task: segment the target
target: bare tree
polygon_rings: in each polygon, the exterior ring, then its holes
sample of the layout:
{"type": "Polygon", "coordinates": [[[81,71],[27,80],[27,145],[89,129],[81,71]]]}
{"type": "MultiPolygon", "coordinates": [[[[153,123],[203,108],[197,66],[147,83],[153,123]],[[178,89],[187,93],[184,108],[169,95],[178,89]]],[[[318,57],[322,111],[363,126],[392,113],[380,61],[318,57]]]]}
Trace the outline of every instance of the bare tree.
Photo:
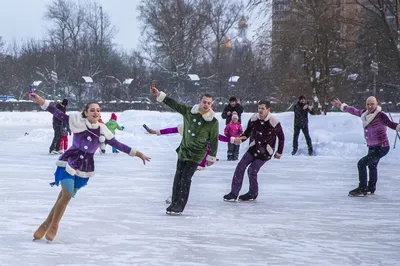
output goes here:
{"type": "Polygon", "coordinates": [[[382,29],[379,33],[383,39],[387,41],[390,46],[390,48],[393,52],[393,56],[396,58],[397,64],[398,69],[400,70],[400,8],[400,4],[398,0],[355,0],[355,2],[361,6],[367,13],[376,17],[381,23],[382,29]]]}
{"type": "MultiPolygon", "coordinates": [[[[115,63],[113,52],[113,45],[112,41],[115,35],[116,31],[107,14],[97,2],[93,1],[87,1],[83,6],[71,0],[54,0],[53,4],[48,5],[44,18],[54,23],[49,27],[47,42],[54,52],[57,59],[57,63],[54,67],[59,76],[60,86],[72,93],[76,96],[77,101],[81,102],[84,92],[87,88],[82,83],[82,76],[88,76],[99,80],[103,79],[106,75],[114,75],[113,70],[117,68],[111,64],[115,63]]],[[[94,94],[94,90],[102,90],[98,85],[90,87],[94,94]]]]}
{"type": "Polygon", "coordinates": [[[205,17],[200,11],[201,5],[200,1],[194,0],[142,0],[139,8],[140,14],[139,18],[143,24],[142,31],[143,29],[144,42],[142,42],[142,48],[146,55],[147,60],[153,65],[160,69],[162,73],[176,85],[175,93],[180,94],[183,92],[184,82],[191,70],[194,64],[198,59],[199,55],[198,51],[203,40],[203,36],[205,27],[205,17]]]}
{"type": "MultiPolygon", "coordinates": [[[[88,62],[90,62],[89,69],[89,75],[93,77],[101,72],[106,72],[106,63],[108,59],[107,57],[112,49],[112,41],[115,36],[117,32],[115,26],[111,22],[109,17],[107,13],[103,12],[103,8],[95,2],[88,2],[86,7],[85,24],[85,38],[88,43],[89,47],[89,53],[86,54],[88,62]]],[[[103,73],[102,77],[103,76],[108,74],[107,73],[103,73]]]]}
{"type": "Polygon", "coordinates": [[[219,96],[223,96],[222,90],[228,85],[228,79],[232,72],[232,68],[230,68],[233,38],[237,37],[232,31],[234,25],[238,23],[242,14],[243,6],[240,1],[218,0],[213,1],[209,0],[204,2],[204,11],[207,19],[206,38],[207,41],[202,44],[204,53],[208,56],[205,58],[210,58],[211,65],[210,70],[210,76],[204,78],[213,83],[219,96]],[[233,36],[228,36],[230,32],[233,36]]]}

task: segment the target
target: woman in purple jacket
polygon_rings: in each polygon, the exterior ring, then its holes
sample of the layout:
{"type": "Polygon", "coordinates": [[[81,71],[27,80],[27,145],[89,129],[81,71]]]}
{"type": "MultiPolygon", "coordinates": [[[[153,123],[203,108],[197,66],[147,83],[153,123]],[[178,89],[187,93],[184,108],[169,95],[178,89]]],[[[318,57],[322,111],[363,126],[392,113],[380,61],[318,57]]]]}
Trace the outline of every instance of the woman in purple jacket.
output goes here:
{"type": "Polygon", "coordinates": [[[55,203],[47,218],[39,227],[34,234],[34,240],[41,239],[44,235],[47,240],[52,241],[55,237],[58,230],[59,223],[71,198],[75,196],[76,192],[82,187],[86,185],[90,177],[94,176],[94,153],[99,147],[101,143],[105,141],[112,146],[132,156],[138,157],[143,160],[143,164],[151,159],[135,149],[117,141],[114,136],[107,128],[104,124],[98,123],[100,116],[100,106],[96,103],[88,103],[82,113],[75,113],[67,115],[56,108],[43,98],[34,93],[29,93],[30,99],[39,104],[43,110],[46,110],[51,113],[62,122],[68,125],[73,133],[73,144],[66,152],[59,157],[55,174],[55,182],[50,185],[57,185],[61,184],[61,190],[55,203]]]}
{"type": "Polygon", "coordinates": [[[377,172],[377,167],[380,159],[388,153],[390,148],[387,133],[387,127],[400,132],[400,127],[398,123],[391,121],[386,114],[384,114],[375,97],[372,96],[367,98],[366,103],[366,109],[359,109],[340,102],[340,100],[336,99],[332,101],[332,106],[339,108],[343,111],[361,117],[364,129],[364,135],[367,142],[368,150],[368,154],[359,160],[358,164],[359,180],[359,186],[349,192],[349,196],[365,196],[369,191],[372,195],[376,189],[376,185],[378,177],[377,172]],[[369,170],[369,182],[367,176],[367,166],[369,170]]]}

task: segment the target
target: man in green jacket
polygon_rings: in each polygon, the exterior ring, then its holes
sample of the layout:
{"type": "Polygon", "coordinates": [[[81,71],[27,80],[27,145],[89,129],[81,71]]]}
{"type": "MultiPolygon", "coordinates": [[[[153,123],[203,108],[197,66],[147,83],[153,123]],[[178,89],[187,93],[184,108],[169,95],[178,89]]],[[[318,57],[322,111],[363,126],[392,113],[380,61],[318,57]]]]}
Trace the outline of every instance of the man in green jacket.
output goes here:
{"type": "Polygon", "coordinates": [[[206,152],[208,143],[210,146],[211,152],[207,158],[207,165],[210,166],[216,161],[216,157],[218,145],[219,128],[218,121],[215,117],[215,112],[211,109],[212,101],[212,96],[207,94],[202,96],[200,102],[192,107],[178,102],[166,96],[166,94],[153,87],[151,91],[153,95],[157,96],[157,101],[162,102],[181,114],[182,114],[184,122],[184,130],[181,142],[177,149],[178,157],[172,192],[172,201],[170,205],[166,210],[166,213],[172,215],[178,215],[182,213],[187,203],[189,195],[191,182],[192,177],[203,158],[206,152]]]}

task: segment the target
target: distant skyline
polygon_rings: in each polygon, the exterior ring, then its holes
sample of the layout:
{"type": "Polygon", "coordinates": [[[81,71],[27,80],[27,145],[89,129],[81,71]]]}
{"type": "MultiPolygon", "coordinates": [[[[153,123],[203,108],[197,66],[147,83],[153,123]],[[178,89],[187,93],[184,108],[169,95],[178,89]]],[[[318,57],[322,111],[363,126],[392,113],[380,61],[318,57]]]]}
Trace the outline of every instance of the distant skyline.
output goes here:
{"type": "MultiPolygon", "coordinates": [[[[18,45],[31,38],[38,39],[42,39],[46,34],[46,28],[50,23],[43,18],[46,10],[47,5],[51,4],[54,0],[0,0],[0,35],[8,46],[15,41],[18,45]]],[[[110,16],[111,23],[117,28],[117,34],[115,35],[114,42],[119,48],[128,51],[138,48],[141,36],[139,20],[137,18],[139,14],[137,8],[141,0],[97,0],[98,3],[103,6],[103,10],[110,16]]],[[[260,19],[253,16],[254,20],[250,19],[249,23],[250,27],[248,33],[248,38],[252,40],[256,26],[260,19]]],[[[84,1],[77,1],[84,3],[84,1]]]]}

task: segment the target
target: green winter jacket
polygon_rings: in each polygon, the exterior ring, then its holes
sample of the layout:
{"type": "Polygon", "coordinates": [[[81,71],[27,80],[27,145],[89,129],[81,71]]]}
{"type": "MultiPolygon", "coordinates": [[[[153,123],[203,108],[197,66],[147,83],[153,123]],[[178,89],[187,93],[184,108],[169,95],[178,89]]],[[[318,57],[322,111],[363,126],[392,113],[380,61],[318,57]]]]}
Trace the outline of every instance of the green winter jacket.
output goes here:
{"type": "Polygon", "coordinates": [[[115,135],[115,133],[116,129],[121,130],[122,130],[122,129],[118,123],[113,119],[111,119],[106,123],[105,124],[110,131],[115,135]]]}
{"type": "Polygon", "coordinates": [[[166,96],[165,92],[160,92],[160,95],[157,97],[157,101],[162,102],[183,115],[184,124],[183,128],[184,128],[182,139],[180,145],[176,150],[178,154],[178,160],[191,161],[199,163],[202,161],[207,150],[207,145],[210,145],[210,154],[207,158],[207,161],[215,162],[218,146],[219,128],[218,121],[215,117],[215,113],[211,110],[205,114],[198,113],[199,105],[195,105],[192,107],[178,102],[166,96]]]}

